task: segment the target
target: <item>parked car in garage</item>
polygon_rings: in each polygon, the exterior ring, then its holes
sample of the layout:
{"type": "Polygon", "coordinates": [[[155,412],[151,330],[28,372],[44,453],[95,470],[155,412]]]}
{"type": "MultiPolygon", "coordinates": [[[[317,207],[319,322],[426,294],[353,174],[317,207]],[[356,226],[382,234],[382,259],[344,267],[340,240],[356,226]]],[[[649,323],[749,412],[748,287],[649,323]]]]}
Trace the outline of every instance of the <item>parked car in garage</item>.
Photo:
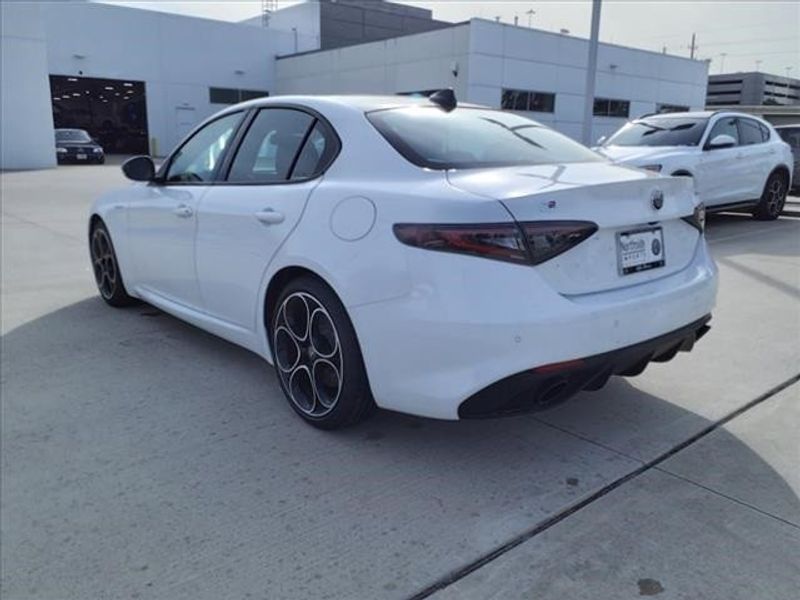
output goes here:
{"type": "Polygon", "coordinates": [[[93,206],[87,228],[94,275],[103,300],[115,307],[141,300],[253,351],[271,363],[291,407],[307,422],[325,429],[360,421],[374,406],[436,418],[472,418],[542,409],[586,389],[600,389],[612,375],[636,376],[652,361],[664,362],[691,348],[706,333],[716,294],[717,272],[704,239],[704,213],[687,178],[667,178],[613,164],[552,129],[518,115],[471,105],[458,107],[450,90],[426,98],[290,96],[260,99],[229,107],[198,126],[157,170],[148,156],[127,160],[122,170],[139,184],[104,195],[93,206]]]}
{"type": "Polygon", "coordinates": [[[770,220],[779,217],[792,181],[793,159],[791,149],[781,138],[770,123],[751,115],[725,111],[713,112],[707,111],[651,115],[629,122],[608,138],[600,140],[599,152],[613,161],[669,175],[687,176],[693,178],[697,195],[709,211],[749,209],[757,219],[770,220]]]}
{"type": "Polygon", "coordinates": [[[90,136],[88,132],[82,129],[66,128],[59,128],[55,130],[55,140],[57,160],[58,164],[75,163],[89,163],[102,164],[106,161],[103,148],[90,136]]]}
{"type": "Polygon", "coordinates": [[[794,160],[792,183],[792,189],[795,191],[800,191],[800,124],[786,125],[776,126],[775,129],[781,137],[790,147],[792,151],[794,160]]]}

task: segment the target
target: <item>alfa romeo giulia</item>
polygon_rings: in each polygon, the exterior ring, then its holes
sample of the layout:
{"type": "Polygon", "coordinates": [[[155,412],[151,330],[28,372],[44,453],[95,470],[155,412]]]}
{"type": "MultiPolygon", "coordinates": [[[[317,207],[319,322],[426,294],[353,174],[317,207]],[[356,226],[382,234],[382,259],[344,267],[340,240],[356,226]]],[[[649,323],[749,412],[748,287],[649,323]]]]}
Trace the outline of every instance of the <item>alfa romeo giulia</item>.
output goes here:
{"type": "Polygon", "coordinates": [[[542,409],[584,390],[600,389],[612,375],[637,375],[652,361],[665,361],[690,348],[707,331],[718,277],[704,238],[704,213],[687,178],[663,176],[612,163],[565,136],[523,116],[457,102],[450,90],[427,97],[270,97],[229,107],[200,124],[157,168],[149,157],[131,158],[122,168],[135,185],[103,196],[92,206],[88,234],[94,275],[102,298],[113,307],[143,301],[255,352],[272,364],[291,407],[306,421],[321,428],[338,428],[363,419],[375,406],[434,418],[472,418],[542,409]]]}

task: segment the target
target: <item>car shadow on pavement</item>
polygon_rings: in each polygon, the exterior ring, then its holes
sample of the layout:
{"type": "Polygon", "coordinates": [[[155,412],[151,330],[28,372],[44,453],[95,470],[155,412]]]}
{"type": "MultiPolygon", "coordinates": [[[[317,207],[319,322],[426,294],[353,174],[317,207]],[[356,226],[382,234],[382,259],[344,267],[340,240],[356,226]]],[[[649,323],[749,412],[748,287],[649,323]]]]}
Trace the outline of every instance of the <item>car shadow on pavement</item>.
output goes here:
{"type": "MultiPolygon", "coordinates": [[[[258,357],[146,305],[115,311],[93,296],[11,330],[3,338],[3,585],[8,598],[88,598],[92,597],[215,598],[274,590],[270,597],[405,598],[642,466],[628,449],[616,449],[546,422],[544,414],[480,421],[442,422],[381,411],[364,424],[341,432],[322,432],[305,425],[287,405],[271,368],[258,357]]],[[[600,421],[610,440],[624,437],[633,445],[678,422],[698,432],[709,424],[705,418],[637,389],[636,382],[616,379],[601,391],[582,394],[572,400],[586,421],[600,421]],[[605,404],[621,401],[637,408],[616,421],[603,414],[605,404]]],[[[747,445],[721,429],[727,462],[737,467],[731,476],[748,478],[780,517],[800,525],[800,501],[785,479],[747,445]]]]}

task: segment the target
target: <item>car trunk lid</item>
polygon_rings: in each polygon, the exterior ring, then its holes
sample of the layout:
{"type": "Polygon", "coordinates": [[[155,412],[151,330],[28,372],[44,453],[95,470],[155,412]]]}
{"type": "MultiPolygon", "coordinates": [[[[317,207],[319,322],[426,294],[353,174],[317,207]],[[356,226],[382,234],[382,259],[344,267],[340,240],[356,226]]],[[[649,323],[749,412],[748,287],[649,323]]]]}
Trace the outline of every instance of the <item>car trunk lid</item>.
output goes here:
{"type": "Polygon", "coordinates": [[[547,221],[591,221],[599,227],[594,234],[562,254],[536,266],[537,271],[562,295],[579,295],[593,293],[639,284],[669,275],[685,268],[694,256],[700,232],[682,219],[693,214],[695,203],[692,183],[684,178],[662,177],[636,169],[600,162],[456,171],[448,172],[448,182],[457,188],[500,201],[518,222],[547,221]]]}

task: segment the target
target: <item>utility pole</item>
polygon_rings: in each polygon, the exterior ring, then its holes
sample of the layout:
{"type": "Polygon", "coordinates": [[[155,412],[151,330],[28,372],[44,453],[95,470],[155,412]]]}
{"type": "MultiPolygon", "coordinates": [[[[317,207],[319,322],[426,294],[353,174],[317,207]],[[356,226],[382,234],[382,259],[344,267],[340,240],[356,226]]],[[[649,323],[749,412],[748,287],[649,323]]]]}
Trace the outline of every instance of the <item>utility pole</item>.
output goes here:
{"type": "Polygon", "coordinates": [[[694,32],[692,35],[690,49],[690,58],[693,59],[695,58],[695,53],[698,48],[696,44],[696,35],[694,32]]]}
{"type": "Polygon", "coordinates": [[[582,141],[587,147],[593,143],[592,135],[593,113],[598,51],[601,8],[602,0],[592,0],[592,11],[591,32],[587,65],[584,108],[582,131],[582,141]]]}

